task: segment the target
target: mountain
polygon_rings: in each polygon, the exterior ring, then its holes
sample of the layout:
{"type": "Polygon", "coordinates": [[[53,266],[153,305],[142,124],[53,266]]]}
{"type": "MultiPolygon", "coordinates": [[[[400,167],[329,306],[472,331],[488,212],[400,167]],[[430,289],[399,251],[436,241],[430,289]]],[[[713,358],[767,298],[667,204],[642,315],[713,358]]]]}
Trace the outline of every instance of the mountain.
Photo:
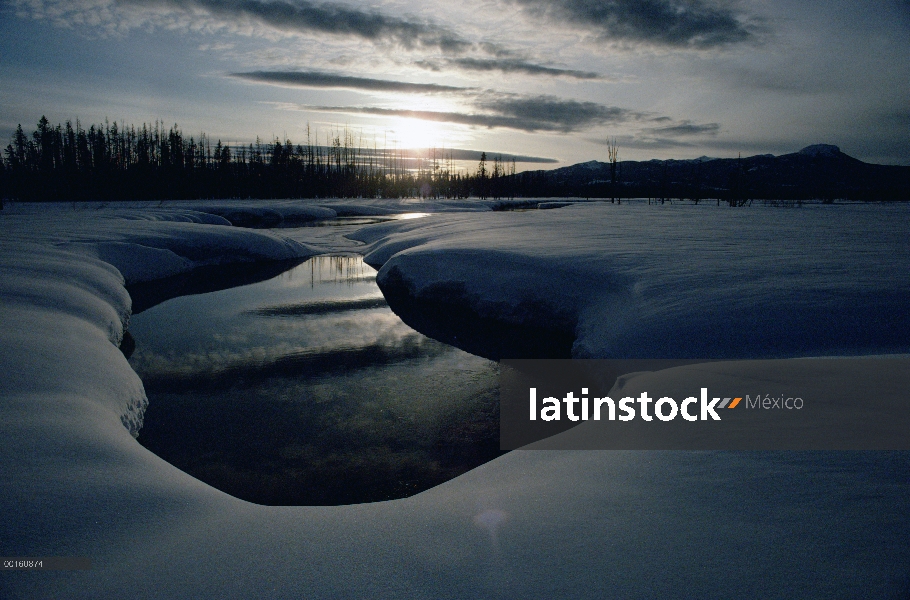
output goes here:
{"type": "Polygon", "coordinates": [[[686,160],[621,161],[617,165],[617,184],[612,186],[610,163],[592,161],[547,171],[528,171],[520,174],[521,184],[542,189],[536,195],[606,197],[722,198],[812,199],[910,200],[910,167],[869,164],[844,154],[836,145],[814,144],[794,153],[775,156],[769,154],[733,159],[724,159],[704,157],[686,160]]]}

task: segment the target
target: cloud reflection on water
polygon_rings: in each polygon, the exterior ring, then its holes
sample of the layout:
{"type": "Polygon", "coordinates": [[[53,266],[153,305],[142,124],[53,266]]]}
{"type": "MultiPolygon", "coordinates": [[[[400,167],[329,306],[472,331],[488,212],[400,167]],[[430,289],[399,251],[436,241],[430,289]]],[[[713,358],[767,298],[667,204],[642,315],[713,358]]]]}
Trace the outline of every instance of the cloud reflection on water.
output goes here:
{"type": "Polygon", "coordinates": [[[138,440],[155,453],[202,480],[238,497],[263,504],[340,504],[400,498],[434,486],[498,456],[498,365],[428,338],[408,327],[388,308],[375,283],[375,271],[357,256],[316,257],[266,282],[170,300],[139,315],[130,326],[138,344],[130,362],[142,378],[151,402],[138,440]]]}
{"type": "Polygon", "coordinates": [[[359,310],[386,307],[387,303],[384,297],[369,297],[358,299],[338,301],[306,302],[308,303],[280,305],[258,308],[248,312],[261,316],[296,316],[318,314],[326,314],[351,310],[359,310]]]}

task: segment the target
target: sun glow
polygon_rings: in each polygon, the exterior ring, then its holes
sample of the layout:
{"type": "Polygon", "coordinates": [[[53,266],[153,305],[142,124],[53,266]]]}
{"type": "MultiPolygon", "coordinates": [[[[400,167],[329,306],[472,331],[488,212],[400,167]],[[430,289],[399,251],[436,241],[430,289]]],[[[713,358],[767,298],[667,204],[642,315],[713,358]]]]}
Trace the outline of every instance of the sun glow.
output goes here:
{"type": "Polygon", "coordinates": [[[385,140],[388,147],[396,147],[402,149],[442,148],[452,143],[452,134],[448,128],[439,123],[417,119],[403,118],[395,118],[390,120],[385,140]]]}

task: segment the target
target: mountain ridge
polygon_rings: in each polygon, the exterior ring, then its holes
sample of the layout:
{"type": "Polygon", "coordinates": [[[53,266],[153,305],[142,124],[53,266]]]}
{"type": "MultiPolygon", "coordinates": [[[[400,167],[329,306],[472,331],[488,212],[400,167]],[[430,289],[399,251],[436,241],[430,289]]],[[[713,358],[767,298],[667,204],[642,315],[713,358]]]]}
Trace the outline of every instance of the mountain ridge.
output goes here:
{"type": "Polygon", "coordinates": [[[910,200],[910,166],[878,165],[861,161],[842,152],[838,146],[829,144],[812,144],[798,151],[776,156],[767,154],[736,158],[656,159],[645,161],[617,161],[615,181],[609,163],[595,160],[550,170],[527,171],[521,174],[525,183],[531,187],[544,188],[548,196],[691,198],[696,201],[704,198],[781,199],[809,199],[910,200]]]}

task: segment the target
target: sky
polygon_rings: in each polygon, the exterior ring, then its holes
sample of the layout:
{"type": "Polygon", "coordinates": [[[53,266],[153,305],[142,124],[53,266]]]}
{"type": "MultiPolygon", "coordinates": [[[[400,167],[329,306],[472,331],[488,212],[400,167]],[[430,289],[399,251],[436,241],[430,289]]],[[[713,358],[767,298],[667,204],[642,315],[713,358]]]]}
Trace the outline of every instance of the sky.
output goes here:
{"type": "Polygon", "coordinates": [[[29,133],[43,114],[54,124],[77,119],[84,125],[101,122],[178,124],[187,136],[201,132],[228,143],[281,140],[322,142],[345,127],[368,147],[466,149],[520,157],[519,168],[545,168],[607,158],[607,143],[615,139],[621,160],[779,155],[816,143],[835,144],[851,156],[873,163],[910,165],[910,0],[462,0],[445,2],[273,0],[0,0],[0,143],[4,148],[18,123],[29,133]]]}

